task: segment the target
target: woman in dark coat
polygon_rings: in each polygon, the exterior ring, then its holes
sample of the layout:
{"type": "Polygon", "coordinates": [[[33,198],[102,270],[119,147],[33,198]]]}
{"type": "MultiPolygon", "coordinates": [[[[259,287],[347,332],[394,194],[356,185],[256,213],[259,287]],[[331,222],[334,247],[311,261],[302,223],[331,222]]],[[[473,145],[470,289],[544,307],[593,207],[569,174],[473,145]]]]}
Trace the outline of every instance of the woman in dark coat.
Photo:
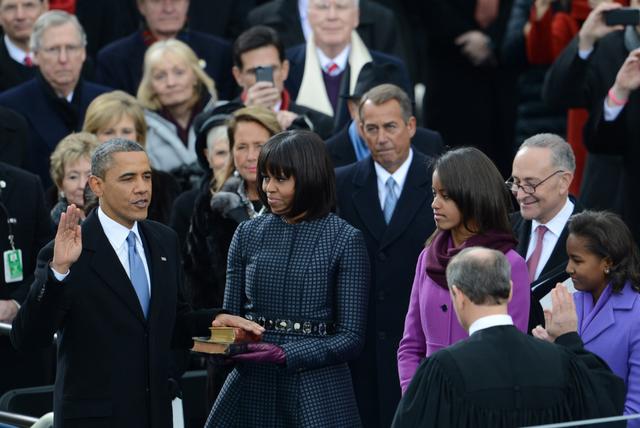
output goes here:
{"type": "MultiPolygon", "coordinates": [[[[333,169],[322,140],[315,134],[303,131],[289,131],[273,137],[262,149],[258,163],[260,197],[269,212],[239,226],[230,247],[224,307],[231,314],[243,316],[264,326],[263,342],[247,345],[248,352],[232,357],[237,363],[227,380],[209,416],[206,427],[294,427],[361,426],[347,361],[357,356],[363,346],[369,283],[369,261],[362,233],[330,212],[335,204],[335,182],[333,169]]],[[[217,318],[213,325],[222,324],[217,318]]]]}
{"type": "MultiPolygon", "coordinates": [[[[197,143],[199,160],[201,164],[208,161],[212,153],[205,154],[204,146],[209,134],[216,124],[220,125],[218,119],[229,118],[227,133],[231,155],[226,169],[217,177],[212,177],[201,188],[195,202],[188,232],[186,236],[184,257],[185,285],[189,301],[195,309],[221,307],[225,288],[228,250],[237,226],[243,221],[258,216],[263,206],[258,196],[256,182],[256,172],[258,155],[263,144],[272,136],[281,131],[276,115],[272,111],[258,107],[248,107],[236,111],[233,115],[211,116],[210,126],[201,125],[197,143]]],[[[207,361],[207,392],[209,407],[213,404],[225,380],[230,368],[218,365],[212,360],[207,361]]],[[[226,120],[221,126],[227,126],[226,120]]]]}

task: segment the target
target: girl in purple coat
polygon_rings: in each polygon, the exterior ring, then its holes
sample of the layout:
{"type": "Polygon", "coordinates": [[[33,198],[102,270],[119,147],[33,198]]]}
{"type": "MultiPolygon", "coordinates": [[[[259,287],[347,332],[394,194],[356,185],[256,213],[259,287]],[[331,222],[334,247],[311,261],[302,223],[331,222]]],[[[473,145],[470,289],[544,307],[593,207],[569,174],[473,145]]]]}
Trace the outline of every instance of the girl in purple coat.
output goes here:
{"type": "MultiPolygon", "coordinates": [[[[623,379],[627,387],[624,414],[640,414],[640,256],[630,230],[618,215],[608,212],[585,211],[571,216],[568,227],[569,233],[566,245],[569,258],[566,270],[570,275],[577,292],[573,294],[578,322],[577,330],[583,341],[586,349],[602,358],[616,375],[623,379]]],[[[551,336],[541,326],[532,331],[536,337],[552,341],[556,338],[551,336]]],[[[640,419],[627,422],[629,427],[640,427],[640,419]]]]}
{"type": "Polygon", "coordinates": [[[516,241],[512,233],[508,216],[510,197],[499,172],[490,159],[476,148],[460,148],[445,153],[436,161],[432,178],[433,200],[432,204],[437,230],[428,240],[425,248],[419,256],[403,334],[398,351],[398,368],[401,386],[404,393],[421,361],[436,351],[467,337],[467,333],[459,324],[453,311],[445,276],[446,267],[450,259],[463,249],[474,246],[481,246],[501,251],[507,256],[512,268],[513,293],[509,308],[509,312],[516,327],[523,331],[527,329],[530,304],[530,285],[525,261],[515,251],[516,241]]]}

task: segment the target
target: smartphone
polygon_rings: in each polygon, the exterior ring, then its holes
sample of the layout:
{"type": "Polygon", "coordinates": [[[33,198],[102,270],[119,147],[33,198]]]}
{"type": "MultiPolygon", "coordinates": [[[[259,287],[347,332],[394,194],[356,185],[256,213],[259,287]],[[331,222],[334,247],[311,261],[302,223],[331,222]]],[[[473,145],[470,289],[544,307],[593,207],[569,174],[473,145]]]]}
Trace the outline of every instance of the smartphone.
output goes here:
{"type": "Polygon", "coordinates": [[[273,70],[272,66],[259,66],[255,68],[256,79],[257,83],[263,81],[273,83],[273,70]]]}
{"type": "Polygon", "coordinates": [[[610,26],[621,25],[627,25],[636,26],[640,24],[640,9],[632,8],[618,8],[620,9],[615,9],[604,12],[604,16],[606,25],[610,26]]]}

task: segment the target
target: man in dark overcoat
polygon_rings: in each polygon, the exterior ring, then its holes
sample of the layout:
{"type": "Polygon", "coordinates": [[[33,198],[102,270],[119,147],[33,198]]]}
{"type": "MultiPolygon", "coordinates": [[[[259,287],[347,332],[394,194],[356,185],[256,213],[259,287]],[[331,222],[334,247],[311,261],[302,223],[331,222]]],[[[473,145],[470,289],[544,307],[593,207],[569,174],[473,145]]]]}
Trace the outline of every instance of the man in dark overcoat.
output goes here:
{"type": "Polygon", "coordinates": [[[416,130],[416,119],[412,114],[410,98],[396,85],[385,84],[373,88],[363,95],[360,105],[360,127],[372,155],[362,160],[336,170],[338,206],[338,214],[364,233],[372,270],[365,346],[362,355],[350,365],[359,409],[363,425],[369,427],[389,427],[400,396],[400,390],[396,359],[398,344],[401,339],[418,256],[435,227],[431,206],[432,196],[430,163],[431,159],[411,147],[411,140],[416,130]]]}

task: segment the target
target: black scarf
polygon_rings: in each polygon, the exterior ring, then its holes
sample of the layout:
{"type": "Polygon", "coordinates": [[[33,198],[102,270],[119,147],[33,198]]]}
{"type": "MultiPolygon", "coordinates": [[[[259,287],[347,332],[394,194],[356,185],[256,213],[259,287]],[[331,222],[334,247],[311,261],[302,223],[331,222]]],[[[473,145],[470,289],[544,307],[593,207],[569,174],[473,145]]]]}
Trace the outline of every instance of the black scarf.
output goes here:
{"type": "Polygon", "coordinates": [[[78,82],[73,92],[73,97],[71,102],[69,102],[63,97],[58,96],[54,90],[44,78],[40,72],[37,72],[36,78],[43,87],[45,96],[52,109],[59,116],[69,133],[80,130],[80,111],[81,89],[82,85],[80,79],[78,82]]]}

